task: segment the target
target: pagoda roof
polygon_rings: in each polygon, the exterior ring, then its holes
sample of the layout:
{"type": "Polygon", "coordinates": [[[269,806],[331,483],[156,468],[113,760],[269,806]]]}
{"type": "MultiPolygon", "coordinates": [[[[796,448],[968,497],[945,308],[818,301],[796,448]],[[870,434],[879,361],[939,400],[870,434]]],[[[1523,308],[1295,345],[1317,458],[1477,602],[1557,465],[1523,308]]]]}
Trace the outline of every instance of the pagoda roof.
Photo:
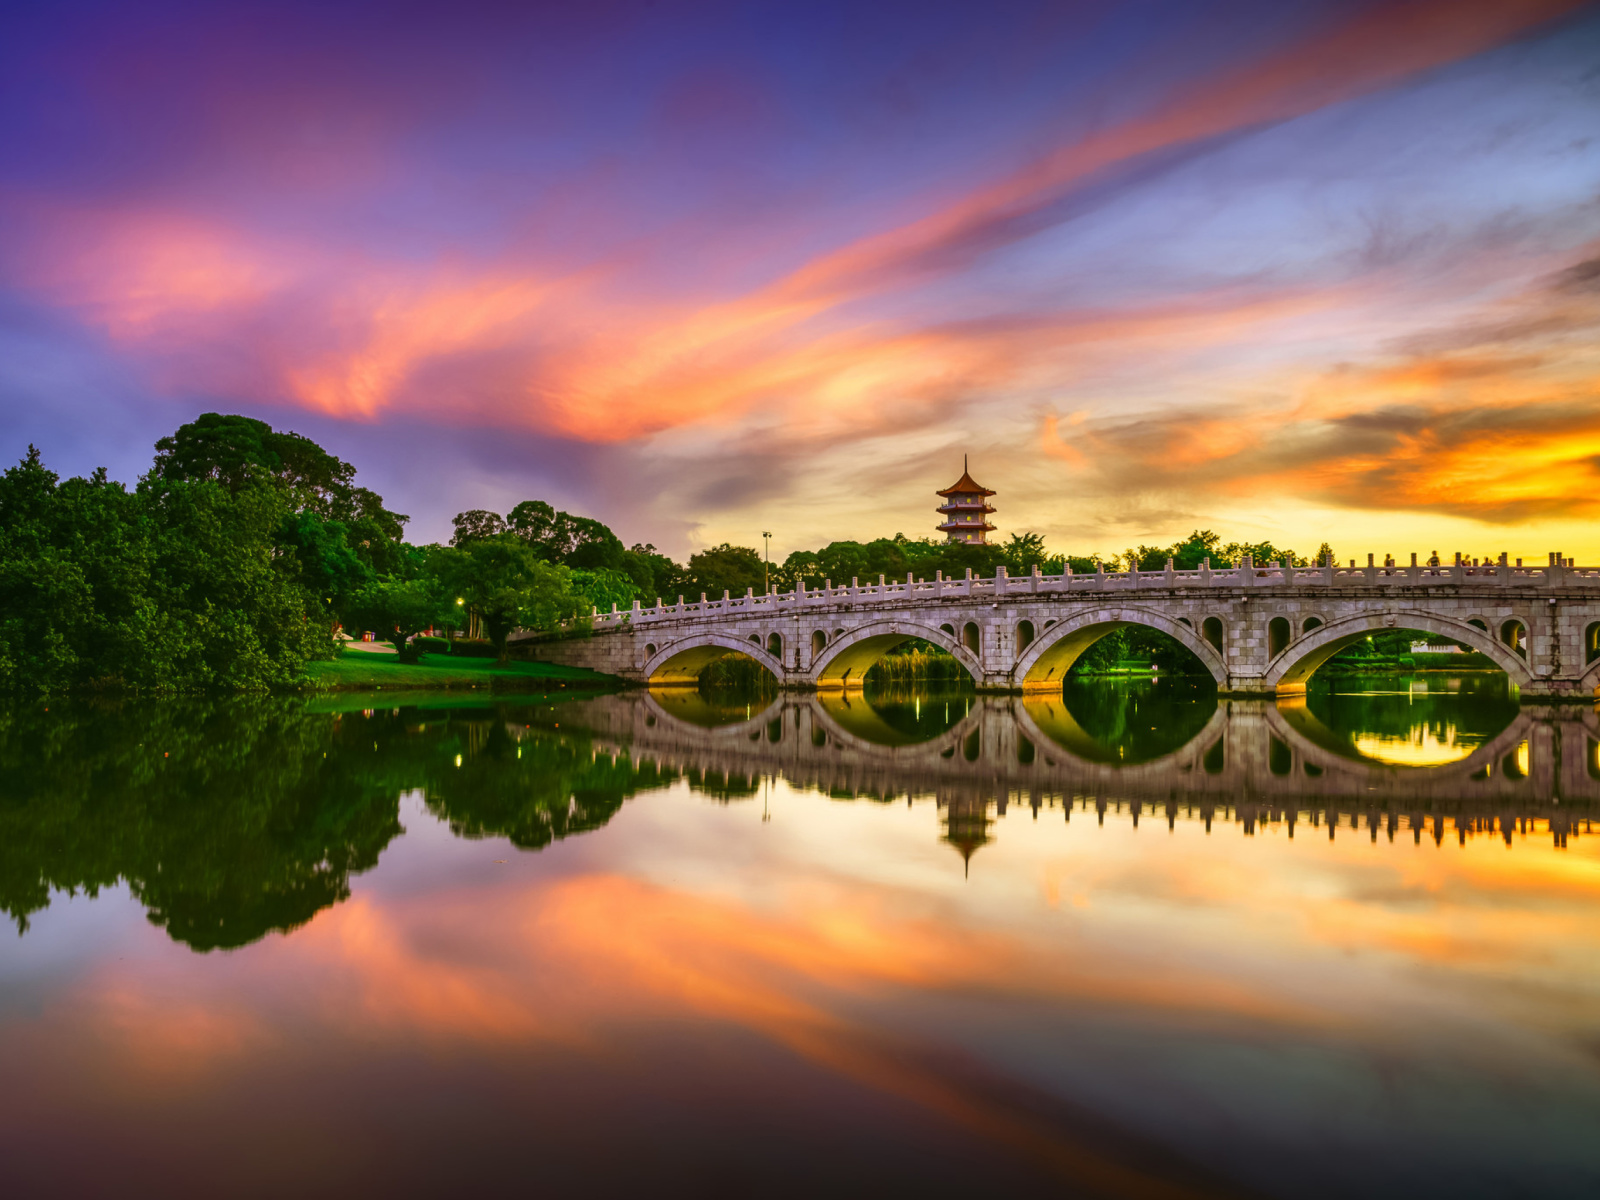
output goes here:
{"type": "Polygon", "coordinates": [[[963,474],[957,482],[950,487],[935,493],[941,496],[947,496],[959,493],[976,494],[988,496],[997,494],[992,490],[982,487],[973,480],[967,470],[965,462],[963,474]]]}

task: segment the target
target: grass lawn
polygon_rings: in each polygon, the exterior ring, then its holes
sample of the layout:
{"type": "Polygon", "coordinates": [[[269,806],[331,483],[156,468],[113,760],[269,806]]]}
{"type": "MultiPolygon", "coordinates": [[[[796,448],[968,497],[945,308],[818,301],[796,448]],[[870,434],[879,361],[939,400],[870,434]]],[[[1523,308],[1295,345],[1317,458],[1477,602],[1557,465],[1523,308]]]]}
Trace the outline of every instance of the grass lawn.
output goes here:
{"type": "Polygon", "coordinates": [[[501,690],[542,690],[570,686],[600,687],[617,683],[612,677],[589,670],[554,664],[522,662],[499,663],[493,659],[424,654],[418,664],[400,664],[397,656],[355,652],[330,661],[316,661],[306,664],[306,673],[315,689],[340,689],[403,688],[418,690],[459,687],[474,687],[501,690]]]}

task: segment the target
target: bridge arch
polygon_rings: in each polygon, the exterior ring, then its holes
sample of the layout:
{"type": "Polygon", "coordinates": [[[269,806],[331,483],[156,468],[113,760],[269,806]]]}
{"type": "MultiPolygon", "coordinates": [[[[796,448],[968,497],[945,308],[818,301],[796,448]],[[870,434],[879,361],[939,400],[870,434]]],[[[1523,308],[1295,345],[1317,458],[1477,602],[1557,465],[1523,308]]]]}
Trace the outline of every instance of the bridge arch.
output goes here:
{"type": "Polygon", "coordinates": [[[1072,665],[1097,641],[1120,628],[1141,625],[1166,633],[1188,649],[1202,662],[1219,686],[1226,685],[1228,674],[1220,653],[1188,624],[1155,611],[1129,606],[1106,607],[1089,609],[1062,620],[1041,633],[1032,645],[1018,659],[1012,673],[1012,683],[1027,690],[1052,689],[1059,686],[1072,665]]]}
{"type": "Polygon", "coordinates": [[[728,653],[740,654],[757,662],[781,680],[783,669],[782,660],[768,652],[758,641],[746,640],[731,634],[705,632],[666,644],[649,656],[642,669],[646,681],[653,686],[692,686],[697,684],[700,671],[713,659],[728,653]]]}
{"type": "Polygon", "coordinates": [[[1391,611],[1360,614],[1339,619],[1318,627],[1289,645],[1269,662],[1263,681],[1281,694],[1295,694],[1304,691],[1308,679],[1329,658],[1371,633],[1387,629],[1412,629],[1434,634],[1469,645],[1492,659],[1520,688],[1534,681],[1523,657],[1473,623],[1415,611],[1391,611]]]}
{"type": "Polygon", "coordinates": [[[926,626],[912,620],[901,619],[879,621],[848,631],[841,631],[813,662],[809,675],[810,681],[819,687],[854,686],[863,679],[870,667],[896,646],[915,639],[924,640],[949,652],[978,683],[982,683],[982,668],[975,655],[955,636],[941,628],[926,626]]]}

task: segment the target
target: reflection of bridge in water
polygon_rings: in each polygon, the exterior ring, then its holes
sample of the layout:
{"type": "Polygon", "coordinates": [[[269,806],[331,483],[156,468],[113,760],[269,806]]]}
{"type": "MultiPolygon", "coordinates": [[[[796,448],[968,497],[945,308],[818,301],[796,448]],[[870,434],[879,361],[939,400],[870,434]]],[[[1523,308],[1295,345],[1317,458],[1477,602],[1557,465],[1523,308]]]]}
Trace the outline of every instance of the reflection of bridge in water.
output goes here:
{"type": "Polygon", "coordinates": [[[709,727],[684,718],[693,694],[632,692],[564,705],[555,710],[563,731],[587,730],[603,750],[674,769],[753,781],[769,776],[836,795],[934,799],[947,814],[952,842],[982,844],[991,807],[1001,816],[1016,803],[1040,810],[1127,810],[1136,825],[1143,816],[1239,821],[1247,833],[1265,821],[1326,826],[1331,838],[1341,826],[1435,838],[1491,831],[1506,836],[1545,822],[1558,842],[1586,827],[1600,798],[1600,722],[1594,709],[1526,705],[1505,729],[1459,760],[1438,766],[1396,766],[1357,757],[1303,705],[1254,700],[1221,701],[1199,734],[1172,753],[1134,765],[1103,761],[1105,752],[1056,697],[978,696],[951,728],[919,742],[889,724],[859,695],[784,695],[742,719],[709,727]]]}

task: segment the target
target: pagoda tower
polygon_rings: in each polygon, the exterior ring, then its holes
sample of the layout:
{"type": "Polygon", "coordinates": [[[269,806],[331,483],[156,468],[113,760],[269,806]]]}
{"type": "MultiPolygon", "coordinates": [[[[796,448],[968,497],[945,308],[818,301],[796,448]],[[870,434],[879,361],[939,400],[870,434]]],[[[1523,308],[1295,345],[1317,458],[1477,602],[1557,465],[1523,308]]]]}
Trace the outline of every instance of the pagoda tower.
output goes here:
{"type": "Polygon", "coordinates": [[[968,473],[966,457],[963,458],[963,474],[957,482],[950,487],[936,492],[946,502],[935,510],[944,517],[944,522],[936,528],[947,535],[947,543],[986,544],[986,533],[996,528],[987,522],[987,515],[996,511],[985,499],[997,493],[976,483],[968,473]]]}

